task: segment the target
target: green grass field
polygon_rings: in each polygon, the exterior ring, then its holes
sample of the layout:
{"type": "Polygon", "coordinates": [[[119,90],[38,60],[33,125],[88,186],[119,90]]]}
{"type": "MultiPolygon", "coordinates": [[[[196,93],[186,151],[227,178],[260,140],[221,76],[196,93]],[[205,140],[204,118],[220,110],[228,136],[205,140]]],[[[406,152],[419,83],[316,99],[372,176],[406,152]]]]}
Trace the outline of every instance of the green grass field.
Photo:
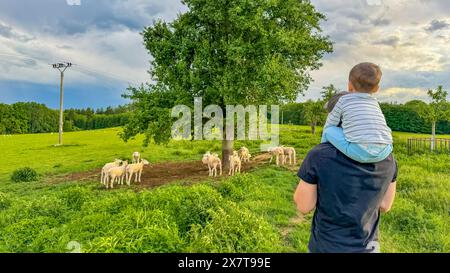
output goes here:
{"type": "MultiPolygon", "coordinates": [[[[68,245],[71,241],[80,243],[82,252],[306,252],[311,215],[299,218],[292,200],[293,192],[298,182],[294,172],[282,167],[266,166],[238,176],[221,180],[210,180],[205,175],[205,181],[186,186],[180,181],[159,188],[136,191],[134,187],[124,187],[111,191],[104,190],[97,181],[50,183],[48,177],[96,169],[115,158],[129,159],[133,151],[140,151],[143,157],[154,163],[158,162],[199,160],[205,151],[220,151],[220,142],[202,142],[174,141],[166,146],[151,145],[145,149],[141,147],[142,139],[136,139],[126,143],[122,142],[117,135],[120,129],[116,129],[68,133],[64,134],[65,146],[56,148],[57,134],[0,136],[0,150],[3,156],[3,162],[0,166],[0,252],[69,252],[68,245]],[[34,168],[41,175],[38,182],[18,183],[9,180],[13,170],[26,166],[34,168]]],[[[395,133],[395,156],[399,163],[398,195],[391,212],[382,216],[381,230],[382,252],[450,252],[450,155],[406,155],[406,139],[413,134],[395,133]]],[[[281,144],[295,146],[300,161],[314,145],[319,143],[319,136],[312,137],[308,127],[294,126],[283,126],[281,130],[281,144]]],[[[245,145],[255,151],[259,143],[240,142],[235,147],[245,145]]]]}

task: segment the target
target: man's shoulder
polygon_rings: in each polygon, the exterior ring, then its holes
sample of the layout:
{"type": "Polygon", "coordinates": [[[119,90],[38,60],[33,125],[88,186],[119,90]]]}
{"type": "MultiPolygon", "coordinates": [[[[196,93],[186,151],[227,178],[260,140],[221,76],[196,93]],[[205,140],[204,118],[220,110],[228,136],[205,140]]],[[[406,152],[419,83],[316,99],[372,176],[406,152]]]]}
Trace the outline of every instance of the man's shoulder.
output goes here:
{"type": "Polygon", "coordinates": [[[336,156],[337,152],[339,152],[333,145],[327,142],[328,143],[322,143],[318,145],[317,145],[308,152],[308,157],[311,158],[322,158],[330,156],[336,156]]]}
{"type": "MultiPolygon", "coordinates": [[[[324,164],[327,159],[331,159],[334,161],[347,161],[350,163],[361,165],[365,165],[364,163],[360,163],[351,159],[346,156],[341,152],[334,146],[328,142],[326,143],[322,143],[316,146],[310,150],[307,156],[307,160],[320,160],[324,164]]],[[[397,165],[393,155],[391,154],[384,160],[380,162],[376,163],[370,163],[373,164],[383,166],[388,166],[391,164],[397,165]]]]}

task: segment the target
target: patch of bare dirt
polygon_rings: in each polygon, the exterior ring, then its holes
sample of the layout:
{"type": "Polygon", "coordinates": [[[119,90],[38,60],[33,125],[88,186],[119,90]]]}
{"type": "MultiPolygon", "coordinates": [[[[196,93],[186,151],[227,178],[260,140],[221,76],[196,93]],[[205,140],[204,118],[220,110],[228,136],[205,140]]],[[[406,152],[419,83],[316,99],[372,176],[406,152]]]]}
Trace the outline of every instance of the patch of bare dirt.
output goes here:
{"type": "MultiPolygon", "coordinates": [[[[136,186],[141,187],[155,187],[178,181],[193,182],[204,180],[208,178],[208,168],[200,161],[176,162],[168,162],[152,164],[152,163],[144,168],[142,175],[142,182],[136,186]]],[[[47,179],[48,183],[54,184],[71,181],[83,182],[100,181],[101,168],[93,171],[73,173],[61,176],[52,176],[47,179]]],[[[247,172],[269,163],[270,157],[269,153],[262,153],[253,157],[250,162],[242,164],[241,171],[243,173],[247,172]]],[[[228,170],[223,169],[223,175],[214,179],[220,179],[228,176],[228,170]]]]}

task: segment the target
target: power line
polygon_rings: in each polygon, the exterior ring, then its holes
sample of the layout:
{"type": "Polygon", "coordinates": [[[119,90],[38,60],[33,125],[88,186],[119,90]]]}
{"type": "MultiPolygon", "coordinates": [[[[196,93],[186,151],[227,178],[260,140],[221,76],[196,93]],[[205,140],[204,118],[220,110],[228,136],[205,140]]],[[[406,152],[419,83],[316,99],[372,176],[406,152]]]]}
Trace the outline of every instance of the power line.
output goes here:
{"type": "Polygon", "coordinates": [[[46,65],[50,65],[50,63],[41,59],[37,59],[29,56],[16,54],[2,53],[0,51],[0,56],[4,56],[11,57],[23,60],[29,60],[34,61],[38,63],[42,63],[46,62],[46,65]]]}
{"type": "Polygon", "coordinates": [[[86,66],[78,64],[74,64],[74,69],[85,74],[91,75],[88,73],[99,75],[106,78],[113,79],[119,81],[126,82],[129,84],[138,84],[137,82],[133,81],[131,81],[120,76],[112,73],[98,70],[90,68],[87,68],[86,66]]]}
{"type": "MultiPolygon", "coordinates": [[[[76,64],[72,63],[72,68],[79,72],[80,72],[86,75],[91,76],[91,74],[95,74],[102,77],[106,77],[107,78],[117,80],[115,81],[125,82],[129,84],[139,85],[141,83],[124,78],[123,77],[113,73],[109,72],[102,71],[94,69],[82,64],[76,64]]],[[[0,55],[3,56],[12,57],[24,60],[30,60],[47,65],[53,65],[47,61],[41,60],[43,59],[38,59],[22,54],[16,54],[4,53],[0,52],[0,55]]]]}
{"type": "Polygon", "coordinates": [[[60,72],[61,77],[60,82],[60,104],[59,123],[59,145],[62,145],[63,122],[63,99],[64,95],[63,88],[64,77],[64,73],[68,68],[72,66],[72,63],[57,63],[52,65],[54,69],[58,69],[60,72]]]}

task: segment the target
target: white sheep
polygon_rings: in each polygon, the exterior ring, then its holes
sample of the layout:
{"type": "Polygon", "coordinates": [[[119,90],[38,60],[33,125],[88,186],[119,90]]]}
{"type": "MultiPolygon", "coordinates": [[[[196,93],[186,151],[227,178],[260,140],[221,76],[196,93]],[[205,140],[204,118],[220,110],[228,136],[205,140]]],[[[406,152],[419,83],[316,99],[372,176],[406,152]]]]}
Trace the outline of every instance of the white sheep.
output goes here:
{"type": "Polygon", "coordinates": [[[126,178],[124,179],[128,179],[126,169],[128,165],[128,161],[123,161],[122,165],[118,167],[116,167],[109,169],[108,173],[108,177],[106,183],[106,187],[108,190],[108,183],[111,189],[112,188],[113,188],[114,183],[117,177],[117,179],[119,184],[122,185],[124,177],[126,178]]]}
{"type": "Polygon", "coordinates": [[[140,158],[141,156],[139,152],[134,152],[132,156],[133,160],[132,159],[132,163],[140,163],[141,158],[140,158]]]}
{"type": "Polygon", "coordinates": [[[274,147],[269,149],[269,152],[271,156],[271,158],[269,162],[270,163],[272,162],[274,155],[276,158],[276,164],[277,166],[284,163],[284,149],[281,147],[274,147]],[[281,163],[280,161],[281,158],[281,163]]]}
{"type": "Polygon", "coordinates": [[[101,183],[106,185],[108,171],[112,168],[120,166],[120,165],[122,162],[123,161],[119,159],[115,159],[115,161],[110,163],[105,164],[101,171],[101,183]]]}
{"type": "Polygon", "coordinates": [[[135,175],[135,182],[141,182],[141,178],[144,166],[147,165],[149,165],[149,162],[147,160],[143,159],[141,159],[139,163],[136,163],[128,165],[126,169],[127,175],[127,185],[130,186],[133,174],[135,175]]]}
{"type": "Polygon", "coordinates": [[[202,159],[202,163],[209,166],[208,167],[209,171],[208,170],[209,176],[212,176],[217,177],[217,169],[219,166],[220,174],[221,176],[222,174],[222,164],[221,160],[218,155],[217,153],[212,154],[208,151],[209,152],[205,153],[202,159]]]}
{"type": "Polygon", "coordinates": [[[251,154],[249,152],[248,147],[247,149],[244,145],[244,147],[241,147],[240,151],[239,149],[239,157],[243,163],[249,162],[251,157],[251,154]]]}
{"type": "Polygon", "coordinates": [[[229,174],[231,176],[235,175],[236,172],[241,173],[241,159],[240,159],[237,151],[233,151],[233,155],[230,155],[229,158],[230,163],[229,174]]]}
{"type": "Polygon", "coordinates": [[[292,164],[295,165],[296,163],[296,152],[295,148],[291,147],[286,147],[282,146],[284,153],[283,164],[287,164],[287,159],[289,159],[289,164],[292,165],[292,164]]]}
{"type": "Polygon", "coordinates": [[[220,172],[219,174],[221,177],[222,173],[222,162],[220,158],[217,153],[214,153],[210,159],[210,163],[212,167],[212,172],[211,176],[217,177],[217,168],[219,168],[220,172]]]}

